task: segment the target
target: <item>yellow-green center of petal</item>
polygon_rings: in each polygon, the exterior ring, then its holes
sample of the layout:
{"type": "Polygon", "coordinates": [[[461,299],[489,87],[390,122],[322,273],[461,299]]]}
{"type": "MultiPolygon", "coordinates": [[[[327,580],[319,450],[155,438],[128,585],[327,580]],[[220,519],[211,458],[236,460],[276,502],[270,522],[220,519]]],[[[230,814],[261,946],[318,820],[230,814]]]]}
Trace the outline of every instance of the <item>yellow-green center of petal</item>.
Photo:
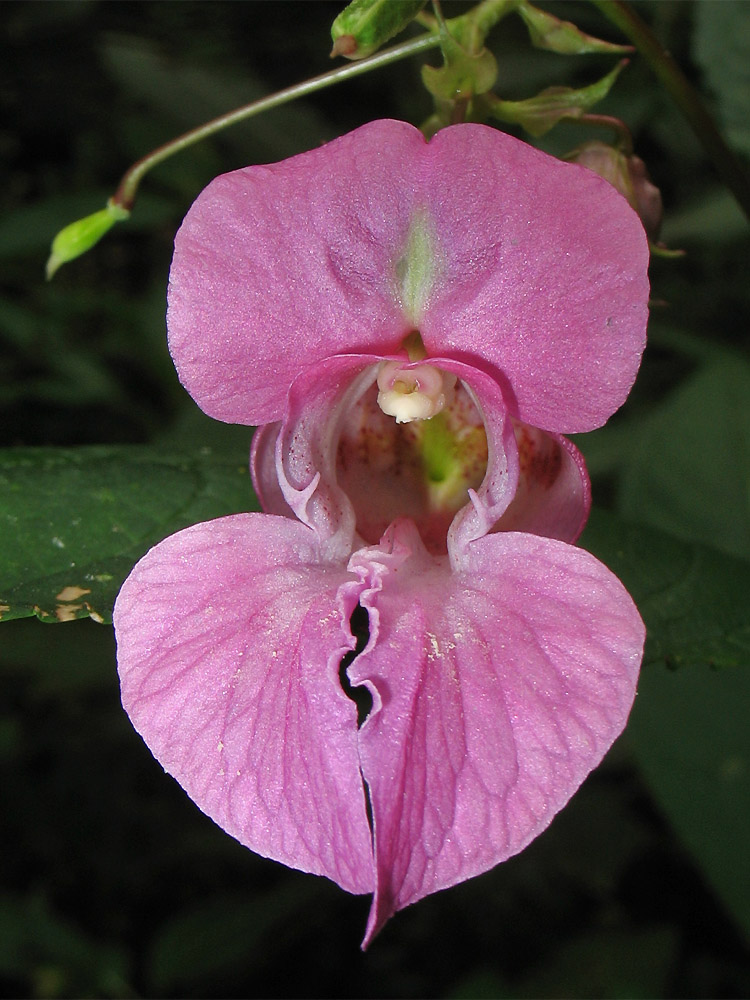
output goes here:
{"type": "Polygon", "coordinates": [[[407,237],[403,253],[396,263],[396,274],[399,295],[405,315],[414,325],[418,326],[428,299],[439,272],[439,260],[437,241],[429,214],[426,210],[420,209],[415,212],[407,237]]]}

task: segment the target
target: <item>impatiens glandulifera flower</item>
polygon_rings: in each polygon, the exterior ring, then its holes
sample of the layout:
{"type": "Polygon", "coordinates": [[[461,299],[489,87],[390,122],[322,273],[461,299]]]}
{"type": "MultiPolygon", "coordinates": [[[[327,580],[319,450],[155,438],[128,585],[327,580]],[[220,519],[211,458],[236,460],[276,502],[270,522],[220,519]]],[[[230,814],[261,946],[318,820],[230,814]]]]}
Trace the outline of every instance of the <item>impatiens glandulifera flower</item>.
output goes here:
{"type": "Polygon", "coordinates": [[[578,165],[562,163],[489,127],[467,124],[441,130],[429,143],[409,124],[382,120],[280,164],[247,168],[218,178],[196,200],[178,233],[170,279],[168,322],[171,352],[184,385],[207,414],[226,421],[258,425],[252,451],[252,475],[265,512],[236,515],[187,528],[157,545],[136,565],[118,597],[115,614],[123,704],[154,755],[211,818],[250,849],[299,869],[325,875],[352,893],[374,892],[365,945],[398,908],[482,872],[521,850],[547,826],[622,731],[633,701],[644,636],[642,621],[622,584],[590,554],[574,546],[590,507],[584,459],[563,435],[602,425],[626,398],[640,363],[647,316],[647,241],[637,215],[609,183],[578,165]],[[351,624],[365,620],[367,633],[358,646],[351,624]]]}

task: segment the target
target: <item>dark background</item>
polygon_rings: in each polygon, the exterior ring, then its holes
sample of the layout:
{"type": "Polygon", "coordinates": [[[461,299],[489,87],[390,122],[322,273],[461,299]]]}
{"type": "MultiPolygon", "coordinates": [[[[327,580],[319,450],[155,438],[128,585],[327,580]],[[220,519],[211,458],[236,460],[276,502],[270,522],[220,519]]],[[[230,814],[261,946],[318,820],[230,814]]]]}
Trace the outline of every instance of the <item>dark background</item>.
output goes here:
{"type": "MultiPolygon", "coordinates": [[[[0,995],[22,997],[542,997],[741,997],[750,994],[747,908],[736,907],[714,880],[712,861],[685,829],[644,756],[648,686],[643,687],[632,727],[548,831],[519,856],[480,878],[426,900],[395,917],[365,956],[359,951],[369,900],[348,896],[325,880],[292,872],[247,852],[208,821],[152,759],[119,707],[112,629],[87,620],[52,626],[21,620],[0,626],[0,995]]],[[[400,117],[418,124],[432,111],[414,59],[239,126],[168,161],[145,180],[133,218],[47,284],[42,275],[50,240],[59,227],[102,206],[127,166],[153,147],[219,113],[329,68],[330,28],[338,3],[68,2],[3,4],[0,8],[0,420],[4,445],[74,445],[171,439],[247,448],[250,433],[201,420],[178,384],[165,345],[164,305],[173,234],[195,194],[218,172],[299,153],[375,117],[400,117]]],[[[687,127],[637,55],[603,110],[626,119],[668,207],[665,236],[689,255],[653,266],[655,325],[640,380],[625,410],[587,449],[598,503],[618,511],[628,502],[628,473],[638,466],[624,442],[703,371],[712,350],[745,351],[748,312],[747,237],[742,218],[687,127]]],[[[495,30],[502,96],[518,100],[554,83],[584,86],[612,67],[606,57],[566,58],[530,49],[520,23],[511,18],[495,30]]],[[[719,112],[741,156],[746,139],[732,127],[731,99],[718,100],[709,62],[697,58],[698,4],[663,2],[637,5],[719,112]]],[[[551,4],[550,9],[607,38],[617,37],[597,12],[583,4],[551,4]]],[[[542,144],[559,154],[595,133],[562,124],[542,144]]],[[[737,526],[725,521],[725,534],[703,539],[733,551],[737,526]]],[[[672,723],[676,748],[693,730],[687,717],[672,723]]],[[[747,854],[747,841],[738,829],[736,851],[747,854]]],[[[649,519],[631,498],[629,514],[649,519]]],[[[746,450],[730,457],[742,469],[746,450]]],[[[705,419],[699,397],[694,420],[705,419]]]]}

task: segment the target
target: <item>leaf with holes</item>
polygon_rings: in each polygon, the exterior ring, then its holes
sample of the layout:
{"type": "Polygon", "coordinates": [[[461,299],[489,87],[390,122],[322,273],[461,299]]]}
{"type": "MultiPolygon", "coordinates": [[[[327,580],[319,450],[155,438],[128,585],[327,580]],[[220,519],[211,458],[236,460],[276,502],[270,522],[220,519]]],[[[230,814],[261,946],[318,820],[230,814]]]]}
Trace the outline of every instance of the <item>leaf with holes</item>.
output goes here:
{"type": "Polygon", "coordinates": [[[20,448],[0,451],[0,621],[35,615],[45,622],[66,621],[88,616],[100,621],[110,621],[116,593],[135,562],[157,541],[187,525],[226,514],[258,509],[245,456],[217,455],[206,447],[197,455],[164,452],[141,446],[121,446],[68,449],[20,448]]]}

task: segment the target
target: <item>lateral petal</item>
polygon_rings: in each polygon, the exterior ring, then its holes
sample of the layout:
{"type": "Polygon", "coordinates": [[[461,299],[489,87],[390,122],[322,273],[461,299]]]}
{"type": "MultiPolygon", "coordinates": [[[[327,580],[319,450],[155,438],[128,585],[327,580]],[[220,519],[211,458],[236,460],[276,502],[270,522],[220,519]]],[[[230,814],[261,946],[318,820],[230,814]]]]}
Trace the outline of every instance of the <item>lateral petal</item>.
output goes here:
{"type": "Polygon", "coordinates": [[[347,623],[358,598],[353,578],[340,569],[320,564],[315,536],[309,528],[289,519],[260,514],[240,514],[196,525],[159,542],[136,566],[120,591],[114,614],[123,705],[153,754],[203,811],[221,827],[253,851],[299,869],[327,876],[349,892],[369,892],[373,885],[371,838],[358,759],[356,708],[343,692],[338,676],[340,658],[355,645],[347,623]]]}
{"type": "Polygon", "coordinates": [[[523,531],[573,543],[579,537],[588,518],[591,504],[590,483],[583,456],[571,441],[561,435],[547,433],[517,421],[515,428],[520,460],[520,470],[518,487],[511,503],[494,527],[493,531],[523,531]]]}
{"type": "Polygon", "coordinates": [[[431,558],[422,548],[412,522],[402,521],[389,528],[380,546],[354,553],[349,568],[371,584],[359,600],[370,612],[370,643],[349,669],[352,683],[365,684],[373,691],[373,710],[359,732],[360,756],[371,799],[377,874],[376,891],[365,940],[366,945],[394,912],[433,892],[477,875],[520,851],[547,826],[622,731],[633,701],[645,630],[634,604],[618,580],[589,553],[555,540],[516,533],[493,534],[477,539],[462,550],[463,564],[459,573],[448,573],[447,561],[431,558]]]}

